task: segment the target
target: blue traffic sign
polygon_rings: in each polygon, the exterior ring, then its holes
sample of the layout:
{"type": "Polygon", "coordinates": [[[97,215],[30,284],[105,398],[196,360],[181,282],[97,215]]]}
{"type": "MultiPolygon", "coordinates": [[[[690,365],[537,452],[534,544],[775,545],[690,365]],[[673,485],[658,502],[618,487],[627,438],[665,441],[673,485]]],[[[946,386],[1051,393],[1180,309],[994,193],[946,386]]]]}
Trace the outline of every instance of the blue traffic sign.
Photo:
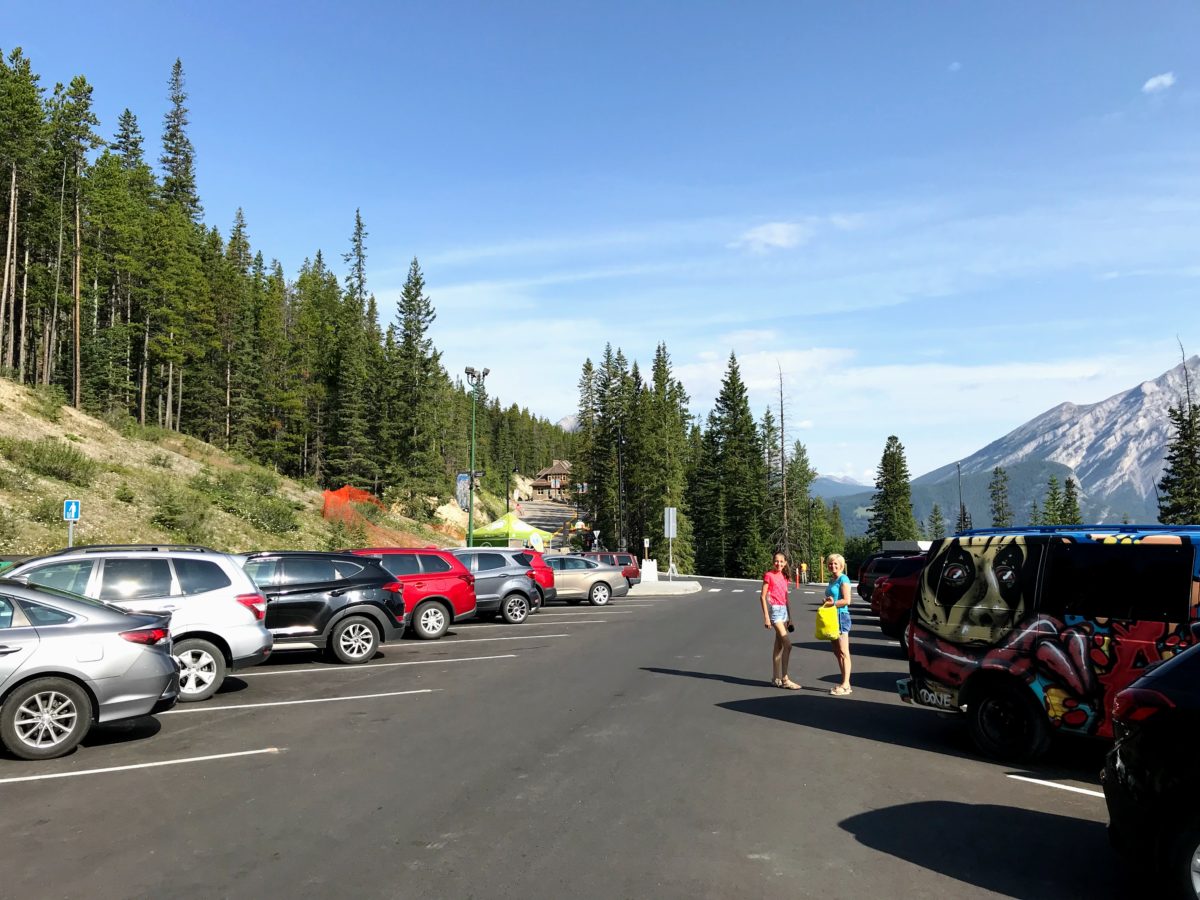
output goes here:
{"type": "Polygon", "coordinates": [[[63,507],[63,517],[64,521],[71,522],[79,521],[81,516],[81,502],[78,500],[65,500],[63,507]]]}

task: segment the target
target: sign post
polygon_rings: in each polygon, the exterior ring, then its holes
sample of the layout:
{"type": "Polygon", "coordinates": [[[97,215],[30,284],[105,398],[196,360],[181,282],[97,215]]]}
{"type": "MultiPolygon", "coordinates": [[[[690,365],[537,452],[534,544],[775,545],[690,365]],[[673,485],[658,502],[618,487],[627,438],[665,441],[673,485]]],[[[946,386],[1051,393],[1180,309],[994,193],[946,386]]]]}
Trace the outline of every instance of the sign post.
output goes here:
{"type": "Polygon", "coordinates": [[[673,559],[673,540],[677,535],[677,508],[673,507],[664,507],[664,536],[668,538],[669,544],[669,557],[668,580],[672,580],[675,573],[675,567],[673,559]]]}
{"type": "Polygon", "coordinates": [[[80,500],[66,499],[63,505],[63,518],[68,524],[68,548],[73,547],[74,528],[76,522],[80,520],[81,514],[81,504],[80,500]]]}
{"type": "Polygon", "coordinates": [[[650,544],[650,540],[648,537],[644,537],[643,540],[644,551],[643,552],[643,561],[648,558],[649,548],[650,544]]]}
{"type": "Polygon", "coordinates": [[[600,539],[600,534],[601,534],[599,530],[593,530],[594,540],[595,541],[593,549],[597,550],[601,550],[600,539]]]}

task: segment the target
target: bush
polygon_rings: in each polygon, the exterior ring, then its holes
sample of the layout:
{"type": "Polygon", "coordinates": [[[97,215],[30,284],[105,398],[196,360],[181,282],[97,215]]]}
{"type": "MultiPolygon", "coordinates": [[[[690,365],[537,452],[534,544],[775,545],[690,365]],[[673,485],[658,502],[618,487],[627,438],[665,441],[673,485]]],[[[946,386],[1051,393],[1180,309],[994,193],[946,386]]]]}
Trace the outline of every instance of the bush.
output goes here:
{"type": "Polygon", "coordinates": [[[197,476],[192,482],[193,488],[204,493],[221,509],[246,521],[255,527],[273,534],[285,534],[294,530],[298,527],[292,503],[273,495],[279,484],[279,477],[260,469],[247,472],[238,471],[224,472],[214,478],[204,475],[197,476]]]}
{"type": "Polygon", "coordinates": [[[152,489],[154,509],[151,519],[153,523],[178,534],[188,543],[207,543],[209,533],[207,527],[209,504],[205,497],[190,489],[177,487],[167,482],[161,482],[152,489]]]}
{"type": "Polygon", "coordinates": [[[365,546],[368,542],[367,535],[361,523],[356,523],[350,526],[338,518],[331,521],[326,541],[326,550],[332,551],[365,546]]]}
{"type": "Polygon", "coordinates": [[[121,481],[114,494],[114,498],[119,501],[128,504],[133,502],[136,496],[134,492],[127,483],[121,481]]]}
{"type": "Polygon", "coordinates": [[[29,517],[33,520],[41,523],[50,525],[62,522],[63,504],[54,498],[46,497],[39,497],[29,509],[29,517]]]}
{"type": "Polygon", "coordinates": [[[44,438],[36,441],[16,439],[5,439],[0,442],[0,451],[17,465],[35,473],[80,486],[89,486],[101,469],[101,465],[74,447],[50,438],[44,438]]]}
{"type": "Polygon", "coordinates": [[[39,385],[31,388],[31,396],[26,407],[33,413],[49,421],[57,423],[61,417],[61,409],[69,401],[63,388],[57,385],[39,385]]]}
{"type": "Polygon", "coordinates": [[[149,458],[150,465],[160,468],[168,469],[172,468],[172,460],[168,454],[161,452],[157,452],[149,458]]]}
{"type": "Polygon", "coordinates": [[[16,518],[5,509],[0,508],[0,545],[7,545],[17,537],[18,530],[16,518]]]}

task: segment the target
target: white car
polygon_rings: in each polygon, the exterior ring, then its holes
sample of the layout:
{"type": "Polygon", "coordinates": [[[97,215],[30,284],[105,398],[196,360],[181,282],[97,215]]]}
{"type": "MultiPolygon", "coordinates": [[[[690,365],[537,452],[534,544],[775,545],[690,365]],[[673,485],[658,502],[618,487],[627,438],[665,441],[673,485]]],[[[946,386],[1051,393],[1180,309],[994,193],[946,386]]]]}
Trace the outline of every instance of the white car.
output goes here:
{"type": "Polygon", "coordinates": [[[266,599],[231,556],[207,548],[140,545],[84,546],[17,563],[4,576],[35,585],[56,588],[113,604],[134,612],[169,613],[174,655],[180,665],[180,701],[204,701],[219,689],[228,671],[254,666],[269,657],[274,639],[265,626],[266,599]]]}

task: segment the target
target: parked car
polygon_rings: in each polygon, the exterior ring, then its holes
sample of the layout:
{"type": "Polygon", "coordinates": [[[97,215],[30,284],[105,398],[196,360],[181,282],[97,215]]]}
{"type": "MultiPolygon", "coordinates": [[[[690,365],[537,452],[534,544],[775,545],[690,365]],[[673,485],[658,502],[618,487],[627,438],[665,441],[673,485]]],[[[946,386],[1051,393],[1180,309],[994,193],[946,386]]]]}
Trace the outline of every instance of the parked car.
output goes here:
{"type": "Polygon", "coordinates": [[[498,614],[507,624],[518,624],[524,621],[532,611],[540,608],[541,596],[536,584],[532,558],[527,551],[516,549],[477,547],[473,548],[456,548],[451,551],[474,575],[478,618],[493,618],[498,614]]]}
{"type": "Polygon", "coordinates": [[[872,554],[865,559],[859,570],[857,582],[857,592],[864,601],[870,602],[875,582],[880,577],[891,573],[900,559],[910,556],[913,551],[886,551],[872,554]]]}
{"type": "Polygon", "coordinates": [[[615,566],[622,569],[625,577],[630,586],[640,583],[641,579],[640,567],[636,555],[630,552],[587,551],[579,555],[593,560],[604,565],[615,566]]]}
{"type": "Polygon", "coordinates": [[[881,630],[886,636],[899,639],[904,646],[903,636],[911,616],[911,612],[921,572],[928,558],[924,555],[899,558],[891,572],[878,578],[872,590],[870,603],[873,613],[879,617],[881,630]]]}
{"type": "Polygon", "coordinates": [[[1109,833],[1112,844],[1146,882],[1155,872],[1163,875],[1160,893],[1148,889],[1146,895],[1200,899],[1200,771],[1196,765],[1196,750],[1200,743],[1200,647],[1194,646],[1153,668],[1114,698],[1113,717],[1116,742],[1108,755],[1102,779],[1110,819],[1109,833]]]}
{"type": "Polygon", "coordinates": [[[477,603],[474,577],[454,554],[446,550],[385,547],[346,551],[356,555],[378,558],[383,567],[404,586],[404,598],[410,632],[420,639],[436,639],[441,637],[451,624],[475,616],[477,603]]]}
{"type": "Polygon", "coordinates": [[[539,590],[540,596],[539,608],[558,597],[554,570],[548,566],[542,553],[529,547],[522,552],[531,558],[531,567],[534,573],[534,580],[539,590]]]}
{"type": "Polygon", "coordinates": [[[325,649],[334,660],[348,664],[365,663],[375,655],[380,645],[400,639],[406,623],[403,585],[375,559],[344,553],[327,553],[312,551],[268,551],[237,555],[244,569],[267,597],[266,626],[274,636],[276,649],[325,649]]]}
{"type": "Polygon", "coordinates": [[[595,606],[606,606],[612,598],[627,595],[629,588],[624,572],[616,566],[602,564],[593,559],[573,554],[547,557],[547,564],[554,568],[559,597],[577,605],[585,599],[595,606]]]}
{"type": "Polygon", "coordinates": [[[84,739],[91,726],[161,712],[174,706],[179,694],[179,677],[166,616],[129,613],[107,603],[6,579],[0,582],[0,741],[9,752],[24,760],[50,759],[70,752],[84,739]]]}
{"type": "Polygon", "coordinates": [[[202,701],[212,696],[221,686],[228,672],[251,667],[267,659],[273,646],[272,636],[265,626],[266,599],[229,555],[201,547],[144,545],[97,545],[69,549],[16,564],[6,575],[33,585],[56,588],[114,604],[128,611],[170,614],[170,627],[174,652],[180,664],[180,701],[202,701]]]}
{"type": "Polygon", "coordinates": [[[1200,608],[1194,602],[1195,581],[1200,580],[1195,542],[1200,539],[1200,526],[1130,526],[1098,525],[974,530],[934,542],[915,599],[909,634],[910,677],[896,683],[903,699],[946,712],[964,712],[975,744],[987,755],[1004,759],[1030,759],[1046,749],[1054,733],[1111,738],[1113,699],[1150,665],[1195,643],[1200,632],[1200,608]]]}

